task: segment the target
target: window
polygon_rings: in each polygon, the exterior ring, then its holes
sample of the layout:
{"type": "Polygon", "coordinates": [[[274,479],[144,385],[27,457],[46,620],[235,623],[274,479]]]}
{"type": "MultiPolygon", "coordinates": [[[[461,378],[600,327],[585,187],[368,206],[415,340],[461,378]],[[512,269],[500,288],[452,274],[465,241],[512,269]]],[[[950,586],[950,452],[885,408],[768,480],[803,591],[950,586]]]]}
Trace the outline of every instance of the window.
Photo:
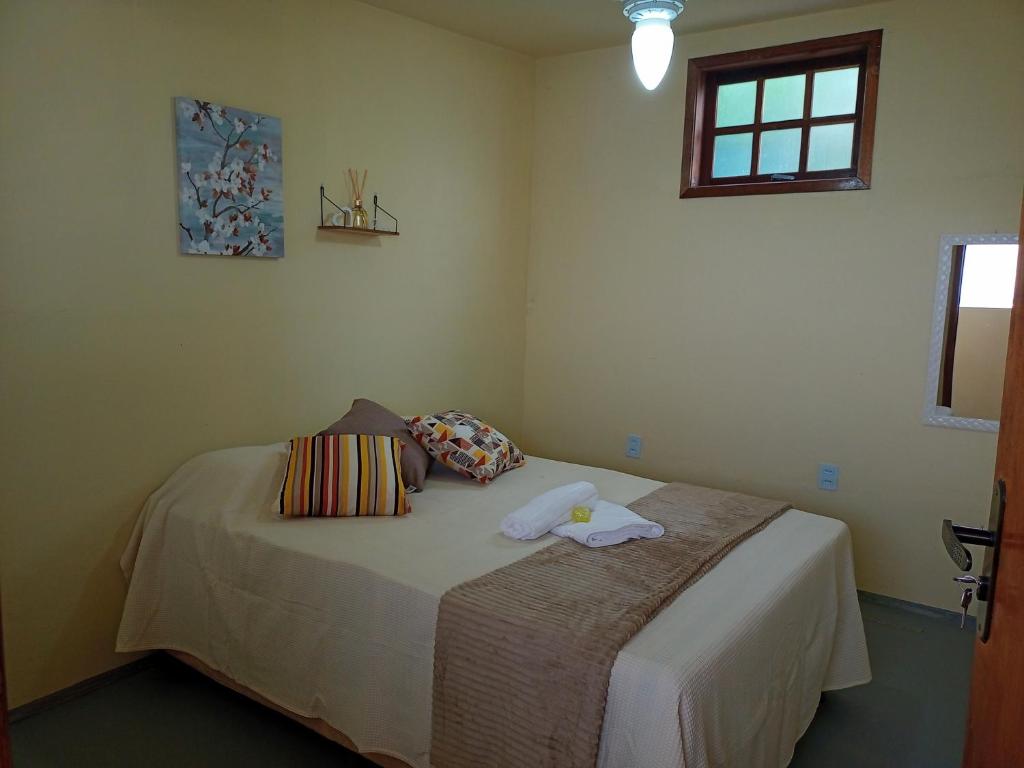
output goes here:
{"type": "Polygon", "coordinates": [[[960,286],[959,306],[974,308],[1012,309],[1013,299],[1018,251],[1018,246],[1013,244],[967,244],[962,247],[957,259],[960,286]]]}
{"type": "Polygon", "coordinates": [[[681,197],[699,197],[869,188],[882,30],[689,60],[681,197]]]}

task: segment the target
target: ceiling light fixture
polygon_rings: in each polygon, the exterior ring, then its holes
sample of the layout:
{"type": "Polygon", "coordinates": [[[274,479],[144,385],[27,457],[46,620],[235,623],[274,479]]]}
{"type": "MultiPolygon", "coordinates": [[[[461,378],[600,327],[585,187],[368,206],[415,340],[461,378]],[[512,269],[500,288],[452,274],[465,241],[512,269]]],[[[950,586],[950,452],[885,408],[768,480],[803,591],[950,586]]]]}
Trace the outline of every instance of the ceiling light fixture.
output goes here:
{"type": "Polygon", "coordinates": [[[632,54],[635,71],[646,90],[654,90],[660,83],[670,63],[674,41],[671,23],[684,9],[684,0],[623,0],[623,14],[636,25],[632,38],[632,54]]]}

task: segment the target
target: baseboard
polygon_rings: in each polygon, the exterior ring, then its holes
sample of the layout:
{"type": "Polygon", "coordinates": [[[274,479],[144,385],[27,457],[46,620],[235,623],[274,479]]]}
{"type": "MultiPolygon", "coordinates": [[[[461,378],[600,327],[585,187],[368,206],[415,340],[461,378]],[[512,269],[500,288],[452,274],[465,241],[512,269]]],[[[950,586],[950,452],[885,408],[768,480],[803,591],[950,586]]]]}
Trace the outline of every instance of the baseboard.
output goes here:
{"type": "MultiPolygon", "coordinates": [[[[861,590],[857,590],[861,601],[907,611],[954,624],[959,627],[961,620],[961,612],[943,609],[861,590]]],[[[974,631],[976,626],[976,617],[968,615],[964,630],[974,631]]]]}
{"type": "Polygon", "coordinates": [[[9,723],[15,723],[92,692],[137,673],[156,664],[156,654],[149,654],[126,664],[107,671],[12,709],[8,713],[9,723]]]}

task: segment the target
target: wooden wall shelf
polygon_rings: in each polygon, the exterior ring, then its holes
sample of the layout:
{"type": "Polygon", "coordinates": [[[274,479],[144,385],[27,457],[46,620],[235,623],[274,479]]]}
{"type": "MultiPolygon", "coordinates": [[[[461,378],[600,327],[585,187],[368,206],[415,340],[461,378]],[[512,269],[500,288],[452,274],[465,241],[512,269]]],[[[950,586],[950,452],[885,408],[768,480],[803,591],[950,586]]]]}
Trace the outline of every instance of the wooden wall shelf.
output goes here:
{"type": "Polygon", "coordinates": [[[398,236],[399,223],[397,218],[379,204],[377,195],[373,195],[373,205],[372,218],[367,220],[375,223],[379,221],[378,214],[382,212],[394,222],[394,231],[381,230],[373,228],[359,228],[351,226],[327,225],[324,210],[325,200],[339,212],[347,211],[351,214],[351,209],[340,207],[325,194],[325,187],[320,185],[320,214],[321,224],[317,229],[332,232],[341,232],[365,236],[398,236]]]}
{"type": "Polygon", "coordinates": [[[320,230],[334,232],[342,232],[365,236],[399,236],[398,232],[378,230],[376,229],[365,229],[346,226],[322,225],[317,228],[320,230]]]}

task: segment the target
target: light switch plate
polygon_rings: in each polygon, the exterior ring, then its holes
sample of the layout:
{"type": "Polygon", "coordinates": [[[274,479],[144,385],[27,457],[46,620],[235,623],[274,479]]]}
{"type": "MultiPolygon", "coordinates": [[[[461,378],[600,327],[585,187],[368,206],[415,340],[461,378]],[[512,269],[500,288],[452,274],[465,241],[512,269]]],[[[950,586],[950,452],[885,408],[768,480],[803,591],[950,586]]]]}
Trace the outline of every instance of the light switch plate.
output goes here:
{"type": "Polygon", "coordinates": [[[825,463],[820,463],[818,471],[818,489],[826,491],[837,491],[838,487],[839,469],[837,465],[825,463]]]}
{"type": "Polygon", "coordinates": [[[642,439],[639,435],[631,434],[627,436],[627,442],[625,455],[630,458],[640,458],[642,453],[642,439]]]}

